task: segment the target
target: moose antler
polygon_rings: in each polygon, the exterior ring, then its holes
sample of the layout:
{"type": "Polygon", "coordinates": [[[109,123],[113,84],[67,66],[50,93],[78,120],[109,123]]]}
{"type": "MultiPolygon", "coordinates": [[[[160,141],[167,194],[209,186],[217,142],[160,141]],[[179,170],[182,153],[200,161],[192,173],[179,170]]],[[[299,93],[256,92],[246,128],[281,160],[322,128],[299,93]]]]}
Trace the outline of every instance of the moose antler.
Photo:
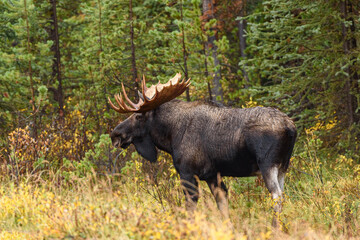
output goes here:
{"type": "Polygon", "coordinates": [[[108,98],[110,106],[116,111],[120,113],[138,112],[139,113],[145,112],[153,109],[160,105],[173,99],[180,95],[189,87],[190,83],[190,79],[180,81],[181,75],[182,74],[178,73],[165,84],[159,83],[148,88],[146,86],[145,76],[143,76],[142,87],[142,98],[140,98],[138,103],[133,103],[128,97],[125,91],[124,85],[122,83],[122,89],[124,97],[126,101],[129,105],[126,104],[122,97],[121,93],[114,96],[117,103],[118,103],[118,107],[113,104],[109,98],[108,98]]]}

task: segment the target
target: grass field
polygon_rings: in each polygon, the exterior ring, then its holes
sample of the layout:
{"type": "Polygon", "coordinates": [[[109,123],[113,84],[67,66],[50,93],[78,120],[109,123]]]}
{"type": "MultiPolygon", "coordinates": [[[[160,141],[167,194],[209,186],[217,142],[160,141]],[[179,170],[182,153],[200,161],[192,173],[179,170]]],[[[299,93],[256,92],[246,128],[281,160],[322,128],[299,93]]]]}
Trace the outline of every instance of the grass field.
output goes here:
{"type": "Polygon", "coordinates": [[[272,202],[262,180],[257,178],[225,178],[229,191],[230,213],[231,222],[222,218],[206,184],[200,183],[200,198],[197,210],[192,214],[185,211],[184,199],[177,175],[171,165],[170,158],[162,156],[157,164],[151,164],[137,157],[127,164],[120,173],[111,176],[98,174],[91,170],[85,177],[70,175],[65,179],[60,170],[56,171],[46,170],[24,175],[16,180],[3,176],[0,187],[0,239],[219,239],[223,240],[230,239],[360,239],[360,166],[350,158],[343,155],[331,156],[332,161],[317,151],[316,141],[309,139],[302,143],[302,152],[297,151],[293,158],[285,184],[286,199],[281,217],[283,224],[282,231],[271,229],[272,212],[271,208],[272,202]]]}

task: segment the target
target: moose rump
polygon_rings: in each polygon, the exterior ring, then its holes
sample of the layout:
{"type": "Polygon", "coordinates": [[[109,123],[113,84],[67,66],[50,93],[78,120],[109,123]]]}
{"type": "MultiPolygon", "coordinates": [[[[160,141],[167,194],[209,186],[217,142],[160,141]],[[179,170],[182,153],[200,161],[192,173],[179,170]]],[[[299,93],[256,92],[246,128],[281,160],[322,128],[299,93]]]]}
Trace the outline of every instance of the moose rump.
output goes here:
{"type": "MultiPolygon", "coordinates": [[[[158,148],[171,154],[175,168],[179,174],[183,184],[188,208],[193,210],[198,200],[198,183],[196,178],[206,181],[214,196],[221,212],[228,218],[227,188],[221,179],[222,176],[242,177],[262,175],[267,188],[275,201],[274,211],[277,216],[281,211],[284,179],[296,138],[296,127],[290,118],[275,108],[258,107],[245,109],[221,107],[214,104],[201,102],[185,102],[172,99],[181,94],[189,86],[189,82],[179,81],[180,75],[178,74],[166,84],[155,85],[147,89],[143,80],[142,98],[138,104],[131,103],[123,89],[124,95],[130,106],[126,105],[121,96],[115,97],[119,107],[114,106],[110,100],[110,104],[117,112],[135,112],[130,117],[116,127],[110,135],[115,146],[126,147],[130,144],[134,144],[137,151],[145,158],[151,161],[156,161],[158,148]]],[[[277,218],[273,218],[273,225],[277,225],[277,218]]]]}

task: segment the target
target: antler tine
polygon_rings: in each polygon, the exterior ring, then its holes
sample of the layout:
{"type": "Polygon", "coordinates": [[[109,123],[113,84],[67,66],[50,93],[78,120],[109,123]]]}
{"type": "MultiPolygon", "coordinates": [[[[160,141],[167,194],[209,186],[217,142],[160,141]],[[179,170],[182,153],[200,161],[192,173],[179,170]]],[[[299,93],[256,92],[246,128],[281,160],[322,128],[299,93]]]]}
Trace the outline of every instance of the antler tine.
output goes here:
{"type": "Polygon", "coordinates": [[[121,102],[123,102],[119,99],[122,99],[121,93],[119,96],[119,94],[115,94],[114,96],[116,101],[121,108],[121,102]]]}
{"type": "Polygon", "coordinates": [[[122,88],[124,96],[126,100],[131,106],[133,109],[131,110],[138,110],[138,106],[131,101],[128,97],[125,90],[124,84],[122,82],[122,88]]]}
{"type": "Polygon", "coordinates": [[[146,83],[145,76],[143,73],[143,87],[145,88],[141,89],[146,91],[147,90],[146,83]]]}
{"type": "Polygon", "coordinates": [[[108,100],[110,105],[115,111],[120,112],[121,112],[120,108],[116,107],[112,102],[108,96],[108,100]]]}
{"type": "Polygon", "coordinates": [[[160,83],[160,79],[159,82],[156,86],[155,84],[155,92],[153,96],[152,95],[152,99],[156,99],[157,96],[159,92],[157,87],[160,83]]]}
{"type": "Polygon", "coordinates": [[[117,102],[119,106],[122,110],[122,111],[127,112],[129,111],[129,109],[125,104],[123,99],[121,93],[115,95],[115,99],[117,102]]]}
{"type": "Polygon", "coordinates": [[[142,93],[144,100],[144,102],[148,102],[148,99],[145,93],[147,89],[146,84],[145,77],[143,74],[142,89],[142,93]]]}
{"type": "Polygon", "coordinates": [[[118,94],[117,94],[114,96],[116,101],[118,104],[120,108],[124,109],[123,105],[122,107],[123,102],[121,93],[120,93],[118,94]]]}
{"type": "Polygon", "coordinates": [[[189,79],[185,81],[185,79],[183,79],[182,84],[185,88],[188,88],[190,86],[191,82],[190,83],[191,78],[189,78],[189,79]]]}
{"type": "Polygon", "coordinates": [[[176,94],[180,92],[181,92],[180,95],[184,90],[185,92],[185,89],[189,87],[191,83],[190,82],[190,78],[186,81],[185,82],[185,78],[183,78],[182,81],[179,82],[175,85],[179,86],[178,91],[177,89],[176,94]]]}
{"type": "Polygon", "coordinates": [[[122,95],[121,94],[116,96],[115,97],[115,98],[117,101],[120,107],[124,109],[124,111],[128,112],[132,112],[136,110],[137,109],[133,109],[127,105],[123,99],[122,95]]]}
{"type": "Polygon", "coordinates": [[[112,102],[108,96],[108,99],[109,103],[112,108],[116,111],[120,113],[125,113],[128,111],[124,109],[119,102],[119,95],[117,94],[116,93],[115,98],[116,102],[118,103],[119,107],[115,106],[112,102]]]}
{"type": "Polygon", "coordinates": [[[178,83],[179,85],[184,86],[187,88],[189,86],[190,86],[191,83],[190,82],[191,78],[189,78],[189,79],[185,81],[185,78],[183,78],[181,82],[178,83]]]}
{"type": "Polygon", "coordinates": [[[182,82],[182,85],[184,89],[187,89],[191,84],[190,80],[192,79],[190,78],[187,80],[184,78],[182,82]]]}

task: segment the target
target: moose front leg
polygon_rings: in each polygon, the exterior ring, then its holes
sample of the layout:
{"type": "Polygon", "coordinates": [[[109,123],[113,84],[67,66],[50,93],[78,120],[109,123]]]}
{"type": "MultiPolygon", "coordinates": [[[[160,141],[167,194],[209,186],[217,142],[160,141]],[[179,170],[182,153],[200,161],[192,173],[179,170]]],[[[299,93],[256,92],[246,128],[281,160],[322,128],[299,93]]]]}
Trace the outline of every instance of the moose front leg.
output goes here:
{"type": "Polygon", "coordinates": [[[222,180],[222,179],[219,173],[218,173],[216,177],[211,178],[206,181],[211,191],[215,198],[218,207],[223,216],[228,219],[229,217],[228,205],[228,201],[227,196],[228,198],[228,192],[226,186],[222,180]]]}
{"type": "Polygon", "coordinates": [[[193,175],[184,175],[180,174],[181,182],[185,196],[186,200],[186,209],[189,211],[195,211],[199,196],[198,186],[198,182],[197,181],[193,175]]]}

